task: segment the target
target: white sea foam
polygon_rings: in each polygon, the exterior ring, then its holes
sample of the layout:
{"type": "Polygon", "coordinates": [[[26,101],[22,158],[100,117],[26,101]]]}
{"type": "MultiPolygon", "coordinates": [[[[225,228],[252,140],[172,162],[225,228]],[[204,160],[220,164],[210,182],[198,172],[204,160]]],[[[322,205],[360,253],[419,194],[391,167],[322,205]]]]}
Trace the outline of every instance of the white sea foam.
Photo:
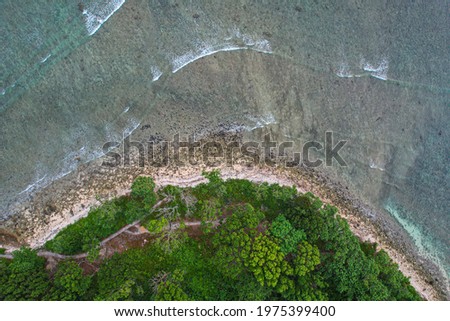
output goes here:
{"type": "Polygon", "coordinates": [[[73,170],[66,170],[68,171],[64,171],[57,175],[51,180],[54,181],[55,181],[68,175],[71,173],[72,173],[73,170]]]}
{"type": "Polygon", "coordinates": [[[360,62],[360,68],[362,69],[362,73],[352,73],[349,64],[345,60],[339,65],[339,69],[336,73],[337,76],[341,78],[346,78],[361,77],[368,72],[370,76],[383,80],[387,80],[387,75],[389,67],[388,59],[384,58],[377,64],[379,65],[374,65],[368,62],[363,58],[362,58],[360,62]]]}
{"type": "Polygon", "coordinates": [[[0,88],[0,95],[5,95],[6,91],[6,89],[4,88],[0,88]]]}
{"type": "MultiPolygon", "coordinates": [[[[85,161],[85,163],[87,163],[91,161],[99,158],[105,155],[105,151],[104,153],[103,149],[96,149],[98,150],[93,150],[89,152],[86,156],[85,161]]],[[[115,147],[111,147],[106,151],[108,152],[114,148],[115,147]]]]}
{"type": "Polygon", "coordinates": [[[131,119],[129,122],[129,125],[127,126],[123,132],[123,138],[125,138],[131,135],[132,132],[140,126],[140,122],[135,119],[131,119]]]}
{"type": "Polygon", "coordinates": [[[351,73],[350,68],[347,62],[342,62],[337,73],[335,74],[339,77],[344,78],[350,78],[355,76],[351,73]]]}
{"type": "Polygon", "coordinates": [[[59,174],[53,179],[58,179],[64,176],[65,176],[73,171],[78,167],[78,163],[80,159],[85,157],[84,156],[87,152],[86,148],[84,146],[79,149],[79,150],[66,153],[66,154],[62,161],[61,172],[64,174],[59,174]]]}
{"type": "Polygon", "coordinates": [[[84,9],[83,13],[85,20],[85,25],[89,35],[92,35],[96,33],[102,25],[104,23],[124,4],[126,0],[98,0],[92,4],[88,6],[84,9]]]}
{"type": "MultiPolygon", "coordinates": [[[[71,151],[67,152],[56,170],[50,171],[45,165],[38,163],[35,170],[35,177],[38,177],[23,190],[17,194],[19,195],[27,193],[28,194],[33,193],[39,189],[45,188],[47,186],[51,183],[62,178],[75,171],[79,165],[80,159],[87,163],[88,162],[99,158],[105,155],[105,152],[97,147],[93,148],[90,146],[83,146],[75,151],[71,151]]],[[[129,126],[126,127],[122,134],[124,138],[130,135],[140,124],[137,120],[133,119],[129,121],[129,126]]],[[[120,141],[120,134],[114,136],[109,131],[108,135],[111,139],[108,141],[120,141]]],[[[108,151],[112,149],[112,146],[108,151]]]]}
{"type": "Polygon", "coordinates": [[[221,129],[228,133],[232,133],[249,132],[255,129],[260,128],[276,123],[276,119],[271,113],[259,116],[252,115],[244,117],[247,119],[247,124],[226,123],[226,128],[221,129]]]}
{"type": "Polygon", "coordinates": [[[85,145],[76,151],[67,152],[62,160],[58,169],[52,172],[50,172],[46,166],[41,163],[38,164],[36,168],[36,173],[39,174],[39,173],[46,172],[44,176],[32,184],[29,185],[26,189],[19,193],[20,194],[31,191],[35,189],[39,189],[43,188],[47,186],[51,183],[73,172],[77,168],[79,160],[84,157],[88,152],[85,145]]]}
{"type": "Polygon", "coordinates": [[[152,81],[156,81],[161,77],[162,73],[160,69],[156,66],[153,66],[151,67],[152,81]]]}
{"type": "Polygon", "coordinates": [[[258,39],[254,45],[254,47],[253,48],[249,48],[260,52],[267,53],[273,53],[270,42],[266,39],[258,39]]]}
{"type": "Polygon", "coordinates": [[[234,40],[239,42],[239,40],[244,43],[244,46],[240,45],[240,49],[249,49],[261,52],[268,53],[273,53],[270,42],[266,39],[262,37],[258,36],[257,37],[246,34],[242,34],[239,29],[235,28],[230,30],[231,36],[225,39],[234,40]]]}
{"type": "Polygon", "coordinates": [[[201,42],[194,43],[194,49],[178,56],[172,57],[172,73],[175,73],[187,65],[199,59],[219,52],[223,52],[241,50],[252,50],[265,53],[273,53],[270,42],[266,39],[259,37],[254,37],[247,34],[243,34],[237,29],[231,29],[231,36],[224,37],[223,41],[218,40],[214,40],[210,42],[201,42]]]}
{"type": "Polygon", "coordinates": [[[384,58],[379,62],[378,66],[373,65],[369,63],[363,59],[361,61],[361,68],[365,71],[369,72],[371,76],[382,80],[387,80],[387,74],[389,66],[388,59],[384,58]]]}
{"type": "MultiPolygon", "coordinates": [[[[51,183],[66,176],[76,170],[78,163],[81,158],[85,158],[88,152],[85,145],[83,146],[76,151],[67,152],[61,162],[58,170],[52,173],[48,172],[40,179],[33,184],[33,189],[43,188],[47,186],[51,183]]],[[[38,164],[36,171],[37,173],[47,171],[47,169],[43,164],[38,164]]],[[[31,190],[29,189],[22,191],[25,192],[31,190]]]]}
{"type": "Polygon", "coordinates": [[[39,183],[43,181],[47,176],[47,174],[44,175],[44,176],[38,179],[33,183],[28,185],[24,190],[19,193],[19,195],[31,190],[34,189],[34,188],[39,186],[39,183]]]}
{"type": "Polygon", "coordinates": [[[52,55],[53,54],[48,54],[47,56],[42,59],[41,59],[40,63],[45,63],[52,55]]]}
{"type": "Polygon", "coordinates": [[[274,115],[270,113],[268,114],[257,117],[253,116],[246,116],[248,117],[246,118],[255,123],[251,126],[246,126],[246,130],[251,131],[258,128],[262,128],[269,125],[276,123],[275,117],[273,116],[274,115]]]}
{"type": "Polygon", "coordinates": [[[372,169],[377,169],[381,171],[385,171],[385,169],[382,165],[375,163],[373,159],[370,159],[369,163],[369,167],[372,169]]]}
{"type": "Polygon", "coordinates": [[[175,57],[172,61],[172,67],[173,65],[172,73],[175,73],[187,65],[199,59],[213,54],[218,52],[225,51],[230,51],[246,49],[241,47],[235,46],[224,47],[216,49],[209,47],[205,46],[205,47],[199,50],[193,51],[188,52],[180,56],[175,57]]]}

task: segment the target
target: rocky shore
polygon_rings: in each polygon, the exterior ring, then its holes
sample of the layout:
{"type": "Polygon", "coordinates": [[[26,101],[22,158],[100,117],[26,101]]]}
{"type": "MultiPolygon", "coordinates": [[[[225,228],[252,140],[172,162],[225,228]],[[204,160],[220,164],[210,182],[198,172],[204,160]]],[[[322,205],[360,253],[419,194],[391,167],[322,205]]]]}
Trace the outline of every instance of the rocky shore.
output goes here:
{"type": "MultiPolygon", "coordinates": [[[[0,223],[0,247],[11,251],[23,245],[39,248],[48,240],[55,236],[59,230],[88,214],[90,208],[98,205],[103,201],[118,196],[127,194],[134,178],[140,175],[151,175],[158,186],[170,185],[193,186],[206,180],[201,175],[203,170],[220,169],[223,179],[234,178],[242,178],[257,182],[277,183],[281,185],[295,186],[300,193],[311,191],[325,202],[339,207],[339,214],[347,220],[353,232],[364,241],[376,242],[379,249],[384,249],[399,266],[401,271],[410,279],[411,283],[425,300],[449,300],[448,283],[437,267],[428,260],[418,254],[411,240],[395,221],[386,214],[375,211],[349,193],[345,186],[335,183],[319,171],[302,167],[290,168],[279,166],[255,165],[250,166],[243,159],[242,155],[236,155],[232,165],[222,164],[207,167],[204,163],[186,166],[177,166],[173,164],[164,167],[138,166],[132,162],[130,166],[120,166],[116,167],[104,166],[104,158],[81,166],[78,170],[55,182],[35,194],[28,203],[22,205],[17,214],[0,223]]],[[[182,155],[182,159],[187,160],[187,155],[182,155]]]]}

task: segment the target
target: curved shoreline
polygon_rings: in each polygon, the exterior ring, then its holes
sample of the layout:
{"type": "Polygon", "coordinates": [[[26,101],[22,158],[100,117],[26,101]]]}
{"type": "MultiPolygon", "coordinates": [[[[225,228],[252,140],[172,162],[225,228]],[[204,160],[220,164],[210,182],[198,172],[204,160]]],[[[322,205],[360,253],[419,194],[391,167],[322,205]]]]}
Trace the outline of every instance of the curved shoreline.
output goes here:
{"type": "MultiPolygon", "coordinates": [[[[298,192],[304,193],[310,190],[324,202],[338,207],[340,215],[347,220],[353,233],[364,241],[376,242],[379,249],[384,249],[394,261],[405,276],[409,277],[411,283],[425,300],[446,300],[448,295],[445,287],[436,276],[436,268],[431,267],[429,262],[420,262],[416,261],[418,254],[411,256],[411,249],[405,249],[404,244],[398,244],[398,240],[392,240],[382,228],[364,216],[365,207],[342,195],[346,192],[319,182],[323,179],[314,179],[316,174],[309,175],[298,170],[267,167],[268,166],[250,168],[241,166],[225,167],[214,167],[220,170],[223,179],[240,178],[256,182],[276,183],[280,185],[295,186],[298,192]]],[[[79,191],[75,197],[68,196],[59,203],[54,205],[59,209],[45,219],[45,224],[28,225],[18,244],[6,244],[2,239],[0,243],[10,252],[22,244],[26,244],[34,248],[39,248],[48,240],[55,236],[62,228],[87,215],[91,207],[99,205],[101,201],[115,197],[128,194],[134,177],[141,175],[152,176],[157,186],[174,185],[182,187],[194,186],[207,180],[201,175],[202,170],[210,170],[214,168],[192,166],[180,168],[126,168],[104,169],[103,177],[116,178],[115,183],[110,185],[108,181],[103,183],[103,192],[97,188],[85,188],[79,191]]],[[[26,222],[38,222],[39,215],[34,215],[26,222]]],[[[74,175],[79,182],[83,187],[83,181],[78,175],[74,175]]],[[[53,186],[58,190],[64,186],[53,186]]],[[[47,191],[46,195],[52,195],[52,191],[47,191]]],[[[41,206],[48,203],[41,200],[41,206]]],[[[33,207],[40,206],[38,201],[33,207]]],[[[97,167],[96,171],[103,171],[97,167]]],[[[57,185],[64,184],[60,181],[57,185]]]]}

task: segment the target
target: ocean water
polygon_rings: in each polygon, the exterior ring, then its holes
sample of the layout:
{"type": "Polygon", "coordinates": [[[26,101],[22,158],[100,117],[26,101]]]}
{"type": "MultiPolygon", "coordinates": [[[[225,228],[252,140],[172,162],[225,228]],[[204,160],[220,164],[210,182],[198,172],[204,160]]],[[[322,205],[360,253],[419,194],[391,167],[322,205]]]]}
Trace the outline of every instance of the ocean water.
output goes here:
{"type": "Polygon", "coordinates": [[[411,237],[420,252],[429,257],[450,274],[450,202],[449,198],[450,122],[450,21],[448,1],[368,1],[358,0],[336,1],[239,1],[232,5],[217,1],[170,1],[124,0],[58,1],[0,0],[1,45],[0,50],[0,216],[4,221],[12,216],[17,205],[33,196],[36,191],[74,171],[82,164],[102,156],[104,142],[117,141],[130,135],[143,138],[153,135],[168,137],[178,132],[187,134],[229,123],[254,138],[269,130],[278,141],[291,140],[299,145],[311,139],[322,141],[325,131],[333,131],[335,138],[349,140],[342,152],[348,167],[330,166],[322,169],[349,187],[350,191],[378,209],[392,215],[411,237]]]}

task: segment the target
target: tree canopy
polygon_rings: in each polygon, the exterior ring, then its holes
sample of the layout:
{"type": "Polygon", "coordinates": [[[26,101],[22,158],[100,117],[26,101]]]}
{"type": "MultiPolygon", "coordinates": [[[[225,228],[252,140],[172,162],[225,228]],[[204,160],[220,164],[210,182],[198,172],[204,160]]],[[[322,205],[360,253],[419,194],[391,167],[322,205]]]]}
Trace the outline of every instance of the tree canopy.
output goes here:
{"type": "Polygon", "coordinates": [[[101,240],[135,220],[141,220],[141,225],[148,228],[150,240],[145,246],[136,246],[108,257],[97,257],[94,270],[85,269],[79,260],[62,260],[51,270],[47,269],[45,259],[34,250],[23,248],[15,252],[13,260],[0,259],[0,300],[417,300],[421,299],[408,280],[384,251],[378,251],[375,244],[361,242],[351,231],[347,222],[340,217],[336,208],[323,203],[311,193],[299,194],[294,188],[265,183],[259,184],[237,179],[222,180],[218,171],[204,174],[209,181],[190,188],[167,186],[156,190],[153,180],[148,177],[139,177],[133,182],[131,195],[111,200],[90,211],[88,216],[65,228],[52,240],[44,244],[47,250],[68,255],[98,249],[101,240]],[[152,209],[156,202],[162,199],[168,200],[160,208],[152,209]]]}

